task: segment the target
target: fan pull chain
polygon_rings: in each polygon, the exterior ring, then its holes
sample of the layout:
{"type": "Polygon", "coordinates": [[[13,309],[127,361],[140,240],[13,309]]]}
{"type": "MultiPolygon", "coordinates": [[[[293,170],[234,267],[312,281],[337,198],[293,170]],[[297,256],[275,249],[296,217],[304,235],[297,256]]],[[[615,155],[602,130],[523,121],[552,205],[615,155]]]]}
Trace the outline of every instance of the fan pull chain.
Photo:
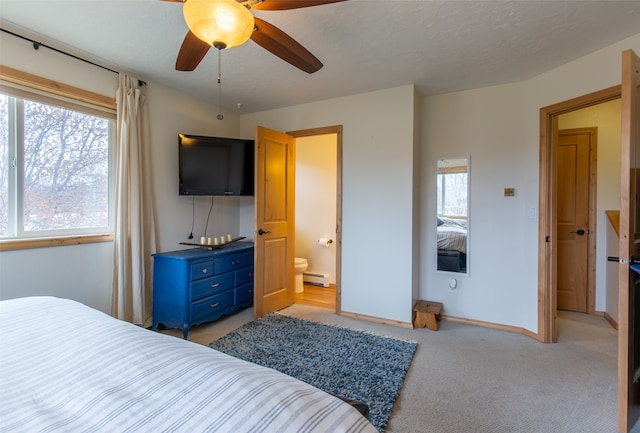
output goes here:
{"type": "Polygon", "coordinates": [[[221,112],[222,98],[221,74],[221,53],[222,49],[218,49],[218,73],[217,80],[218,84],[219,114],[217,115],[217,119],[219,120],[223,120],[223,116],[221,112]]]}

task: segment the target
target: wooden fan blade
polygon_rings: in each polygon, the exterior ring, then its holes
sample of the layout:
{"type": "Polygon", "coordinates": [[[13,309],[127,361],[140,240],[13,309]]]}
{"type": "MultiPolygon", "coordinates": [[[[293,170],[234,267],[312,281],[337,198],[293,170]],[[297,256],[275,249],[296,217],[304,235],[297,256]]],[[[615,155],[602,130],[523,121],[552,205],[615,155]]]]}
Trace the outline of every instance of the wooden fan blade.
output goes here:
{"type": "Polygon", "coordinates": [[[309,7],[314,6],[327,4],[341,2],[347,0],[264,0],[261,2],[251,6],[252,9],[261,10],[285,10],[309,7]]]}
{"type": "Polygon", "coordinates": [[[209,45],[198,38],[190,31],[189,31],[185,37],[177,57],[175,69],[181,71],[192,71],[196,68],[207,53],[210,47],[209,45]]]}
{"type": "Polygon", "coordinates": [[[310,74],[315,72],[322,68],[323,64],[312,54],[305,48],[292,38],[274,25],[270,24],[265,21],[255,17],[255,29],[251,36],[252,40],[265,49],[283,60],[300,69],[310,74]]]}

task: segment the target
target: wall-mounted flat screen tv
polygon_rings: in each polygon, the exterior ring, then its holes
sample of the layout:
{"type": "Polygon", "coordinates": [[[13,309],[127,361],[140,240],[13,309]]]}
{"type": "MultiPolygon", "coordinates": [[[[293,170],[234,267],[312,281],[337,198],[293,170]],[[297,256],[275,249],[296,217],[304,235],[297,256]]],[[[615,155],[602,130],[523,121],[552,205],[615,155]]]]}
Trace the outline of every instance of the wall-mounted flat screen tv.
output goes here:
{"type": "Polygon", "coordinates": [[[254,141],[250,140],[192,135],[184,134],[179,134],[179,195],[232,196],[252,196],[254,192],[254,141]]]}

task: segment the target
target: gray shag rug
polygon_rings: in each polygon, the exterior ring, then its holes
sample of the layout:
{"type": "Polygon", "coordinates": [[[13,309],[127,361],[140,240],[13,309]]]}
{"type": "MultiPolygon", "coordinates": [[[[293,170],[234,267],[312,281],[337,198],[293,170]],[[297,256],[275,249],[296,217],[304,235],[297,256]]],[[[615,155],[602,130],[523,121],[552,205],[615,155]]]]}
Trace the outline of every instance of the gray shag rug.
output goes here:
{"type": "Polygon", "coordinates": [[[209,344],[210,347],[226,354],[277,370],[333,394],[366,403],[369,407],[369,419],[379,431],[384,431],[389,419],[393,405],[399,393],[416,349],[417,343],[303,320],[279,314],[269,314],[247,324],[209,344]]]}

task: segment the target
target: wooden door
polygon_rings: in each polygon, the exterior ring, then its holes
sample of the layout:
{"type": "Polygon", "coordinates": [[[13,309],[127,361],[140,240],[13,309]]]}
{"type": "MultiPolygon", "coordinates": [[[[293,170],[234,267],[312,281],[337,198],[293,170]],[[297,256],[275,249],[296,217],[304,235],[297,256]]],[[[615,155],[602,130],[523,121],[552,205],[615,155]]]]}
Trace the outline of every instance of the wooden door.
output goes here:
{"type": "Polygon", "coordinates": [[[640,273],[640,265],[633,263],[640,258],[640,176],[640,58],[631,50],[626,50],[622,57],[622,81],[621,182],[620,236],[619,309],[618,326],[618,428],[620,432],[627,433],[640,418],[640,273]]]}
{"type": "Polygon", "coordinates": [[[254,286],[254,316],[257,318],[270,312],[276,311],[292,304],[294,295],[294,270],[295,186],[294,171],[295,155],[294,150],[295,138],[286,134],[257,126],[255,141],[256,145],[255,235],[254,286]]]}
{"type": "Polygon", "coordinates": [[[557,149],[557,276],[557,308],[560,309],[587,313],[588,250],[589,240],[590,154],[592,142],[595,138],[595,128],[583,129],[559,130],[557,149]]]}

